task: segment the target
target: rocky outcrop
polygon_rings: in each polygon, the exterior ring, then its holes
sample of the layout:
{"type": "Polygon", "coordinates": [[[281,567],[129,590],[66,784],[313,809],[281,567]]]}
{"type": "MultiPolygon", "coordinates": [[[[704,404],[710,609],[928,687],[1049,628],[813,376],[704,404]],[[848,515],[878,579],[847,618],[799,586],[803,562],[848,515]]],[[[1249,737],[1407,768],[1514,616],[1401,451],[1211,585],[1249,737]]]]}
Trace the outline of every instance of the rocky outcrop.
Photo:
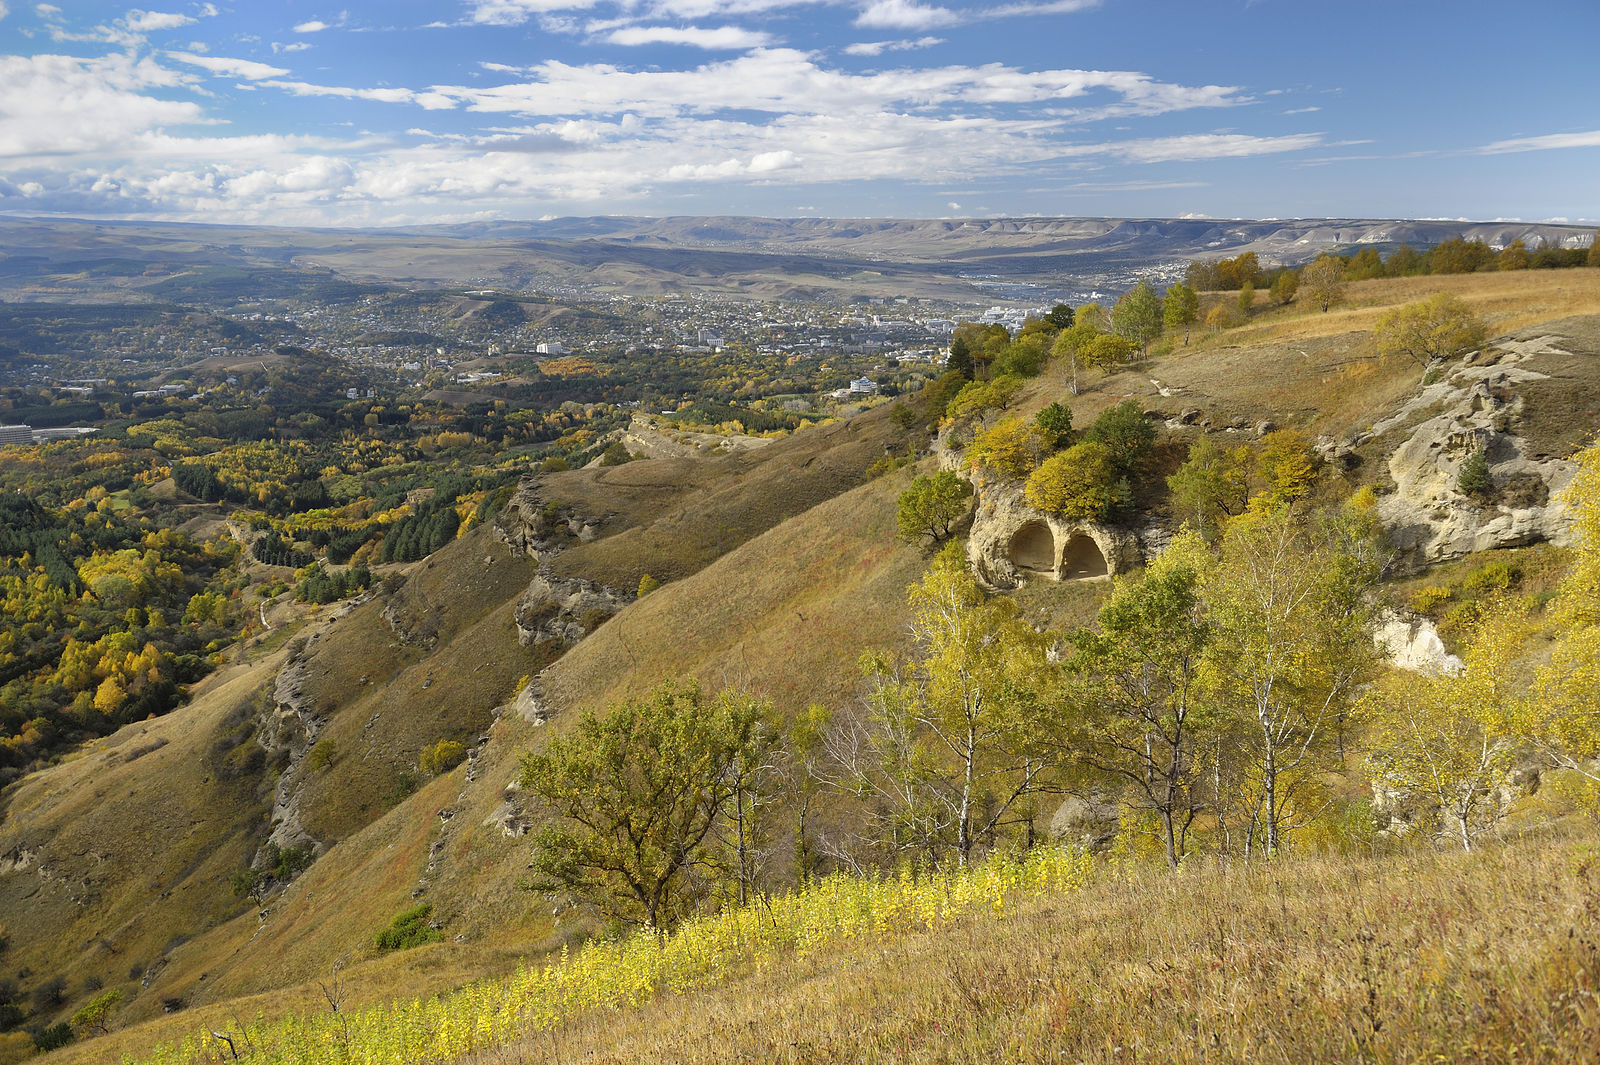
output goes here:
{"type": "Polygon", "coordinates": [[[521,646],[553,640],[568,645],[574,644],[626,605],[629,600],[608,588],[587,580],[540,575],[534,578],[516,605],[514,615],[521,646]]]}
{"type": "Polygon", "coordinates": [[[1380,615],[1374,634],[1375,643],[1393,665],[1403,669],[1434,674],[1455,674],[1463,668],[1462,660],[1448,651],[1433,623],[1425,618],[1404,616],[1389,609],[1380,615]]]}
{"type": "Polygon", "coordinates": [[[1570,537],[1572,521],[1560,497],[1575,476],[1576,464],[1566,459],[1536,459],[1515,429],[1523,402],[1517,386],[1546,376],[1521,364],[1533,354],[1548,350],[1549,338],[1505,342],[1503,354],[1478,356],[1418,392],[1400,411],[1350,442],[1354,448],[1393,431],[1409,433],[1388,459],[1395,490],[1380,499],[1379,516],[1388,530],[1397,572],[1414,572],[1430,564],[1481,551],[1547,541],[1563,545],[1570,537]],[[1488,463],[1494,487],[1493,500],[1479,504],[1457,488],[1462,464],[1480,448],[1488,463]]]}
{"type": "Polygon", "coordinates": [[[608,515],[584,516],[557,502],[545,499],[538,474],[523,475],[514,494],[494,520],[494,536],[509,547],[514,557],[527,557],[540,562],[546,561],[572,541],[588,542],[597,538],[608,515]]]}
{"type": "Polygon", "coordinates": [[[1123,571],[1143,560],[1138,533],[1108,524],[1064,521],[1034,508],[1025,501],[1020,485],[980,481],[967,551],[978,581],[992,589],[1007,590],[1019,587],[1028,578],[1062,581],[1108,577],[1123,571]]]}
{"type": "Polygon", "coordinates": [[[497,708],[495,714],[497,718],[509,711],[530,724],[541,725],[547,721],[547,712],[543,701],[538,678],[532,678],[520,690],[512,702],[503,707],[497,708]]]}
{"type": "Polygon", "coordinates": [[[318,849],[318,842],[301,824],[297,769],[304,760],[325,722],[317,707],[303,692],[310,674],[303,652],[293,654],[277,675],[257,736],[269,756],[281,752],[287,755],[288,768],[280,774],[274,789],[271,817],[273,828],[268,841],[283,849],[299,848],[318,849]]]}
{"type": "Polygon", "coordinates": [[[1114,840],[1120,828],[1120,812],[1116,804],[1099,795],[1092,794],[1087,796],[1071,795],[1063,801],[1054,813],[1049,824],[1049,834],[1052,839],[1076,844],[1097,852],[1104,851],[1114,840]]]}
{"type": "Polygon", "coordinates": [[[267,751],[269,763],[279,754],[287,764],[275,784],[271,814],[273,829],[267,840],[283,849],[302,848],[320,852],[321,844],[302,826],[300,812],[301,785],[305,776],[300,771],[326,720],[326,715],[305,692],[311,678],[307,654],[328,632],[332,624],[372,598],[373,592],[369,591],[334,608],[303,645],[293,650],[275,678],[271,694],[261,713],[256,733],[257,742],[267,751]]]}

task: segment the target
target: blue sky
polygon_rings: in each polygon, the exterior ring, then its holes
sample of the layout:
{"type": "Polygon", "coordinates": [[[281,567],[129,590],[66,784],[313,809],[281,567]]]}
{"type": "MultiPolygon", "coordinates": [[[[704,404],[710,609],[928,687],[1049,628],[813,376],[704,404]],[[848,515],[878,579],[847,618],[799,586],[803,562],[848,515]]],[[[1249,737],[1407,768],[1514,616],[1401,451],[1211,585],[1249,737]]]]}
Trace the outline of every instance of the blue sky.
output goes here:
{"type": "Polygon", "coordinates": [[[183,1],[145,9],[98,2],[0,0],[0,212],[259,223],[371,225],[596,214],[717,214],[922,217],[1028,215],[1277,217],[1352,216],[1595,220],[1600,217],[1600,1],[1388,0],[1309,4],[1299,0],[594,0],[183,1]]]}

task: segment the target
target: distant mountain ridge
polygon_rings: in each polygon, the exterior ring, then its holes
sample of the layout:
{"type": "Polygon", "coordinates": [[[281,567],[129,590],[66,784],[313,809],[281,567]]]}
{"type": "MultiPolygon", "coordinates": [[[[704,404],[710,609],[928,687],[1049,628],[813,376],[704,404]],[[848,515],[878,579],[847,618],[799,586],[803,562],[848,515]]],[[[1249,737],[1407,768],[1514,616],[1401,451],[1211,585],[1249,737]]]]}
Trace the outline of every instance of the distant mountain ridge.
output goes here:
{"type": "Polygon", "coordinates": [[[695,292],[756,298],[831,299],[908,296],[976,303],[994,298],[985,283],[1027,282],[1039,301],[1127,288],[1142,274],[1173,278],[1187,261],[1254,252],[1265,265],[1298,265],[1328,250],[1370,245],[1386,251],[1405,243],[1421,249],[1458,237],[1501,248],[1520,238],[1530,247],[1587,247],[1595,229],[1576,224],[1375,219],[1272,219],[1258,220],[1127,218],[866,219],[677,216],[654,218],[619,216],[483,222],[381,229],[306,229],[196,224],[0,218],[0,299],[34,298],[43,293],[136,292],[150,287],[139,266],[176,262],[248,269],[330,272],[343,278],[391,283],[572,290],[645,296],[695,292]],[[94,266],[109,259],[124,264],[111,272],[94,266]]]}
{"type": "Polygon", "coordinates": [[[921,251],[942,257],[971,255],[989,249],[1078,252],[1125,250],[1167,255],[1227,255],[1250,250],[1298,261],[1328,248],[1375,244],[1429,246],[1457,237],[1501,247],[1521,238],[1531,247],[1584,247],[1593,239],[1593,227],[1545,222],[1318,218],[1246,220],[1210,219],[1032,217],[977,219],[790,218],[679,216],[657,217],[569,217],[531,222],[493,222],[434,227],[424,229],[496,239],[637,241],[650,240],[685,246],[836,249],[860,254],[862,245],[880,245],[905,253],[921,251]]]}

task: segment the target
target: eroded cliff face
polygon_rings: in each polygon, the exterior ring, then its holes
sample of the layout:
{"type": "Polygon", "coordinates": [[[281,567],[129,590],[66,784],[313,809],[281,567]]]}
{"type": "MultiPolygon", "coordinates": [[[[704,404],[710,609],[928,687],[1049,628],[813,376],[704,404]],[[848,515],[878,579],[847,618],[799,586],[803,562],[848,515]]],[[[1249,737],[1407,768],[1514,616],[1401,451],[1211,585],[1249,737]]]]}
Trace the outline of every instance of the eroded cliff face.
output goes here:
{"type": "Polygon", "coordinates": [[[559,551],[561,542],[568,537],[584,542],[592,541],[597,536],[604,517],[587,517],[578,515],[560,504],[546,499],[540,489],[540,480],[538,474],[527,474],[522,477],[514,494],[494,520],[494,535],[511,549],[514,556],[531,558],[542,562],[559,551]]]}
{"type": "Polygon", "coordinates": [[[566,645],[574,644],[630,602],[631,598],[591,581],[574,578],[556,578],[540,574],[531,582],[514,609],[519,642],[525,647],[546,641],[556,641],[566,645]]]}
{"type": "Polygon", "coordinates": [[[968,556],[978,580],[991,589],[1013,590],[1029,577],[1057,581],[1108,578],[1144,561],[1139,536],[1129,529],[1103,523],[1067,522],[1038,510],[1025,501],[1021,484],[977,480],[975,484],[975,508],[968,543],[968,556]]]}
{"type": "Polygon", "coordinates": [[[1401,409],[1352,442],[1356,446],[1395,431],[1409,432],[1389,456],[1388,465],[1396,490],[1381,497],[1378,510],[1396,554],[1394,568],[1404,573],[1475,552],[1547,541],[1563,546],[1571,537],[1572,519],[1560,497],[1576,475],[1576,463],[1564,458],[1540,458],[1516,429],[1524,400],[1518,389],[1529,382],[1546,380],[1547,375],[1524,365],[1531,357],[1553,350],[1554,338],[1542,337],[1501,343],[1498,353],[1482,353],[1449,368],[1441,380],[1425,386],[1401,409]],[[1467,497],[1458,487],[1462,464],[1478,449],[1483,450],[1494,486],[1493,500],[1482,504],[1467,497]]]}
{"type": "Polygon", "coordinates": [[[635,596],[586,579],[556,577],[544,566],[568,544],[588,542],[596,537],[605,518],[586,517],[544,498],[537,475],[524,476],[510,501],[495,520],[495,535],[515,553],[540,561],[541,569],[518,600],[514,614],[520,644],[525,647],[552,641],[569,647],[632,601],[635,596]]]}
{"type": "MultiPolygon", "coordinates": [[[[302,644],[297,645],[275,677],[270,698],[263,704],[256,736],[270,759],[277,758],[285,765],[274,787],[270,819],[273,827],[267,841],[283,849],[302,848],[321,854],[326,842],[315,838],[302,823],[302,802],[306,780],[305,763],[328,718],[328,711],[307,694],[310,678],[308,655],[322,639],[327,638],[335,623],[375,596],[372,590],[336,606],[302,644]]],[[[259,868],[263,855],[259,850],[252,865],[259,868]]]]}

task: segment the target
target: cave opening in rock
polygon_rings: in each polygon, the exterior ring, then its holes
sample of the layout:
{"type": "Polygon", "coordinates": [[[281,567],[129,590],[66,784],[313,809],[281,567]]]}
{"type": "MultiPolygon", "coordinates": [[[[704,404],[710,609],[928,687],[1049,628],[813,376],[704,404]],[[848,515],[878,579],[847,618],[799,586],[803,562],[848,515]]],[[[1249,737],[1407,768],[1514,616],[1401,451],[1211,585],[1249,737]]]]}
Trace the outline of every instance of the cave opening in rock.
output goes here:
{"type": "Polygon", "coordinates": [[[1011,538],[1008,554],[1014,564],[1020,569],[1034,573],[1053,576],[1055,567],[1055,540],[1048,526],[1041,522],[1030,522],[1016,531],[1011,538]]]}
{"type": "Polygon", "coordinates": [[[1072,536],[1068,541],[1063,553],[1061,569],[1061,580],[1071,580],[1105,576],[1109,571],[1106,559],[1092,537],[1080,533],[1072,536]]]}

